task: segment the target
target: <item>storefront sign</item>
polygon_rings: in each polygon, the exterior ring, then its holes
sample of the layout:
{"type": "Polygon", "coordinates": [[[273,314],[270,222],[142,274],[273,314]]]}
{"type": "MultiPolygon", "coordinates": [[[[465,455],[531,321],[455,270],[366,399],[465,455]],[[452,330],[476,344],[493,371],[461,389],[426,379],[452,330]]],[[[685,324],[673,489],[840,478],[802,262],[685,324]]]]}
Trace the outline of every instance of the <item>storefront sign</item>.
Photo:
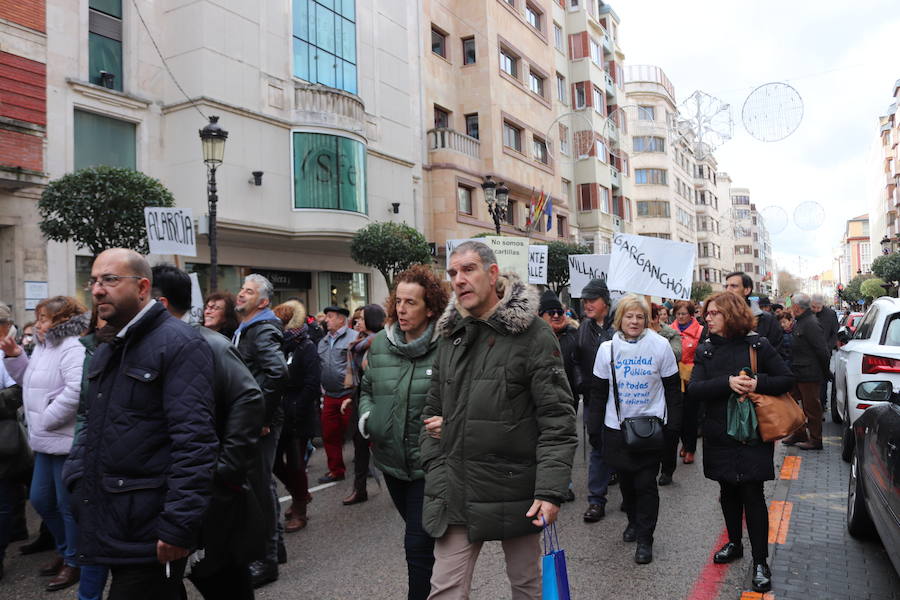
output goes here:
{"type": "Polygon", "coordinates": [[[690,299],[693,272],[696,249],[692,244],[630,234],[616,233],[613,239],[613,248],[611,252],[608,282],[609,286],[635,293],[667,298],[690,299]]]}
{"type": "Polygon", "coordinates": [[[335,209],[366,213],[366,150],[364,144],[351,138],[315,133],[293,132],[294,209],[335,209]]]}
{"type": "Polygon", "coordinates": [[[261,275],[270,281],[276,290],[306,290],[311,289],[311,273],[302,271],[288,271],[264,269],[248,269],[248,273],[256,273],[261,275]]]}
{"type": "Polygon", "coordinates": [[[172,254],[192,257],[196,256],[196,241],[192,213],[192,209],[188,208],[160,207],[144,207],[145,223],[150,253],[163,255],[172,254]]]}

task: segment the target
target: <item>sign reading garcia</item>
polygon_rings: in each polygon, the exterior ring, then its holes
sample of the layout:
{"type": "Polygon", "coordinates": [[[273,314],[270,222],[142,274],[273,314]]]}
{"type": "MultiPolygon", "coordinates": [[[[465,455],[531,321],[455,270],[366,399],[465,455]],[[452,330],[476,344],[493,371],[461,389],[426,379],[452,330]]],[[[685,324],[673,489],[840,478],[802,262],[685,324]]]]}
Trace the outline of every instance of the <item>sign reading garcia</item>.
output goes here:
{"type": "Polygon", "coordinates": [[[329,209],[367,213],[366,192],[366,149],[364,144],[351,138],[317,133],[292,132],[293,159],[294,209],[329,209]]]}

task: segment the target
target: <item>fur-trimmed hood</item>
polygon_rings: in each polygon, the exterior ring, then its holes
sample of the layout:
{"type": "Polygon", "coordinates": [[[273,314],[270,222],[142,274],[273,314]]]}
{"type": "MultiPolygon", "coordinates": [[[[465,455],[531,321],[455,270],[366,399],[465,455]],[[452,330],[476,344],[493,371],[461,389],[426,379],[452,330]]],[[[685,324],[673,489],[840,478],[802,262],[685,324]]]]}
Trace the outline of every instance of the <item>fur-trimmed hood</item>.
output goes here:
{"type": "MultiPolygon", "coordinates": [[[[523,282],[519,276],[513,272],[501,273],[496,285],[497,292],[500,298],[492,313],[485,320],[501,327],[514,336],[525,331],[537,316],[539,304],[539,296],[536,288],[523,282]]],[[[469,316],[468,312],[462,307],[458,306],[457,299],[454,292],[446,309],[438,321],[437,329],[444,337],[450,337],[460,321],[469,316]]]]}
{"type": "Polygon", "coordinates": [[[45,343],[51,346],[56,346],[64,339],[70,337],[81,337],[90,325],[91,317],[91,313],[84,313],[72,317],[66,321],[55,326],[48,330],[45,336],[45,343]]]}

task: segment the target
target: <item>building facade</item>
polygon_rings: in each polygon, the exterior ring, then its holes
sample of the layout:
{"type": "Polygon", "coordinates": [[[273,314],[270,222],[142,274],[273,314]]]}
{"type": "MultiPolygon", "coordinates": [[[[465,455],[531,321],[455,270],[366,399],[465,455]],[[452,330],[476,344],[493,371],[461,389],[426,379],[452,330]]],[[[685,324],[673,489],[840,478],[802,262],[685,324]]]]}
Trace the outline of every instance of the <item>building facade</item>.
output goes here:
{"type": "Polygon", "coordinates": [[[754,292],[758,294],[771,295],[774,289],[774,268],[770,235],[767,230],[755,204],[751,200],[749,188],[730,187],[732,229],[733,231],[733,251],[734,270],[748,273],[754,280],[754,292]]]}
{"type": "MultiPolygon", "coordinates": [[[[379,0],[283,0],[261,3],[221,3],[204,0],[172,7],[147,0],[50,0],[55,17],[49,32],[51,115],[47,133],[53,150],[47,158],[51,178],[89,165],[106,164],[137,169],[161,180],[174,194],[177,206],[191,208],[198,223],[198,257],[180,259],[187,270],[197,272],[204,288],[208,278],[206,173],[197,132],[212,114],[229,133],[224,162],[218,170],[218,220],[219,288],[235,291],[246,273],[259,271],[275,283],[276,301],[299,296],[314,311],[332,303],[352,307],[385,298],[387,291],[382,276],[350,259],[349,245],[354,232],[373,221],[403,221],[421,230],[425,224],[421,164],[419,16],[416,4],[379,0]]],[[[70,244],[51,244],[50,283],[54,293],[77,293],[92,260],[70,244]]]]}
{"type": "Polygon", "coordinates": [[[891,103],[883,115],[879,116],[879,139],[878,158],[880,163],[877,170],[878,176],[878,199],[876,216],[880,217],[878,232],[871,222],[873,236],[876,240],[881,239],[879,235],[887,236],[893,244],[891,249],[895,251],[900,249],[900,222],[898,222],[898,209],[900,209],[900,192],[898,192],[898,180],[900,180],[900,120],[898,114],[900,103],[900,79],[893,84],[891,103]]]}
{"type": "Polygon", "coordinates": [[[845,285],[858,275],[869,273],[871,269],[872,255],[872,248],[869,227],[869,214],[863,214],[847,221],[841,244],[840,265],[842,271],[840,279],[845,285]]]}
{"type": "Polygon", "coordinates": [[[33,309],[39,299],[47,295],[48,269],[46,250],[39,227],[37,201],[46,182],[46,157],[47,98],[46,91],[47,61],[46,0],[0,0],[0,133],[0,257],[0,301],[11,307],[15,321],[21,324],[33,318],[33,309]]]}

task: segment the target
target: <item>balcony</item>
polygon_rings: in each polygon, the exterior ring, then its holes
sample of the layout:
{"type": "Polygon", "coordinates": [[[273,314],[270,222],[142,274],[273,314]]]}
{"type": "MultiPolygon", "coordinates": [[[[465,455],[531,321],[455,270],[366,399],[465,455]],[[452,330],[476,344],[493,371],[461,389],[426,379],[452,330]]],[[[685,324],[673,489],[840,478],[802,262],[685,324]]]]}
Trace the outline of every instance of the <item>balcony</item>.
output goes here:
{"type": "Polygon", "coordinates": [[[317,84],[295,81],[294,86],[294,97],[293,120],[299,123],[321,125],[345,130],[366,137],[366,121],[364,105],[358,96],[340,90],[317,84]]]}
{"type": "Polygon", "coordinates": [[[613,44],[611,39],[608,33],[603,34],[603,47],[609,54],[614,52],[613,44]]]}
{"type": "Polygon", "coordinates": [[[889,193],[893,191],[897,184],[897,180],[896,176],[892,173],[885,173],[885,184],[889,193]]]}
{"type": "Polygon", "coordinates": [[[617,92],[616,91],[616,83],[611,75],[608,71],[604,71],[604,77],[606,85],[606,90],[608,94],[615,96],[617,92]]]}
{"type": "Polygon", "coordinates": [[[445,150],[451,150],[475,159],[480,159],[480,143],[478,139],[469,136],[448,128],[436,128],[428,131],[428,147],[429,151],[445,150]]]}
{"type": "Polygon", "coordinates": [[[621,178],[620,171],[616,167],[612,166],[610,167],[611,179],[611,183],[612,187],[617,188],[621,188],[621,178]]]}

